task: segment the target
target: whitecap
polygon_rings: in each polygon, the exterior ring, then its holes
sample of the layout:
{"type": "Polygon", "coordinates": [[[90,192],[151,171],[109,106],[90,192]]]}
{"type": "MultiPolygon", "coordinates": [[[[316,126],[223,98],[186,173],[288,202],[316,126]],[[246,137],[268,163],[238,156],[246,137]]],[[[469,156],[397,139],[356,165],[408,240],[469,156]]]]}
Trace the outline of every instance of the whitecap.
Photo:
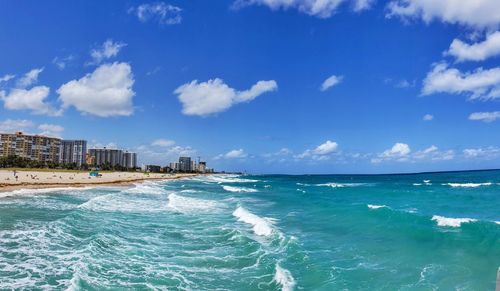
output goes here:
{"type": "Polygon", "coordinates": [[[295,280],[292,275],[290,271],[281,267],[278,263],[275,269],[275,273],[273,281],[274,281],[282,286],[281,290],[284,291],[289,291],[293,290],[296,284],[295,280]]]}
{"type": "Polygon", "coordinates": [[[168,200],[168,207],[180,212],[187,213],[185,212],[202,211],[212,211],[216,209],[220,206],[217,202],[209,200],[197,199],[198,198],[187,197],[175,194],[176,193],[172,193],[168,195],[169,202],[168,200]]]}
{"type": "Polygon", "coordinates": [[[146,182],[142,183],[135,184],[134,183],[135,187],[129,188],[123,191],[124,193],[145,194],[165,194],[168,192],[157,184],[158,183],[151,182],[149,183],[146,182]]]}
{"type": "Polygon", "coordinates": [[[477,221],[476,219],[468,218],[451,218],[435,215],[431,218],[431,220],[436,221],[438,226],[439,226],[460,227],[462,223],[468,223],[477,221]]]}
{"type": "Polygon", "coordinates": [[[419,183],[413,183],[413,186],[420,186],[423,184],[419,183]]]}
{"type": "Polygon", "coordinates": [[[243,187],[229,186],[226,185],[222,186],[224,190],[231,192],[243,192],[248,193],[253,192],[257,192],[257,190],[255,189],[243,187]]]}
{"type": "Polygon", "coordinates": [[[82,191],[96,188],[94,187],[60,187],[56,188],[45,188],[35,189],[27,188],[15,190],[7,192],[0,192],[0,197],[9,197],[27,195],[31,195],[44,194],[61,192],[74,191],[82,191]]]}
{"type": "Polygon", "coordinates": [[[241,183],[258,182],[259,180],[252,179],[240,178],[242,176],[236,175],[210,175],[208,176],[204,176],[192,178],[190,179],[198,181],[206,182],[219,183],[217,184],[224,183],[241,183]]]}
{"type": "Polygon", "coordinates": [[[489,186],[493,184],[491,182],[487,182],[485,183],[447,183],[442,185],[447,185],[453,187],[458,187],[473,188],[483,186],[489,186]]]}
{"type": "Polygon", "coordinates": [[[388,206],[384,205],[379,205],[367,204],[367,207],[371,209],[377,209],[384,208],[388,208],[388,206]]]}
{"type": "Polygon", "coordinates": [[[332,182],[330,183],[316,184],[316,186],[325,186],[335,188],[353,187],[357,187],[361,186],[368,185],[367,183],[338,183],[332,182]]]}
{"type": "Polygon", "coordinates": [[[250,212],[244,208],[239,205],[236,210],[233,212],[233,216],[237,217],[239,221],[252,225],[254,233],[260,236],[270,236],[273,230],[272,226],[272,222],[268,219],[262,218],[250,212]]]}

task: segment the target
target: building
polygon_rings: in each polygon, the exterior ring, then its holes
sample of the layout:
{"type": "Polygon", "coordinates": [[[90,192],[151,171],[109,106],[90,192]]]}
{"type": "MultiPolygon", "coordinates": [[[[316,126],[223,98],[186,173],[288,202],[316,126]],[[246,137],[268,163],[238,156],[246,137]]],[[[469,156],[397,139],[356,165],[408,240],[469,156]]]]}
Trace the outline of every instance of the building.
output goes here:
{"type": "Polygon", "coordinates": [[[196,171],[200,173],[205,173],[207,169],[206,166],[206,162],[201,162],[201,160],[198,164],[196,171]]]}
{"type": "Polygon", "coordinates": [[[145,164],[144,169],[145,172],[158,173],[162,172],[162,167],[157,165],[146,165],[145,164]]]}
{"type": "Polygon", "coordinates": [[[122,166],[123,160],[123,150],[102,148],[103,149],[89,149],[88,153],[92,158],[93,156],[93,162],[92,166],[100,166],[108,164],[109,165],[113,167],[116,166],[122,166]]]}
{"type": "Polygon", "coordinates": [[[18,132],[11,134],[0,134],[0,157],[15,156],[41,162],[50,162],[59,163],[60,159],[61,139],[47,136],[22,134],[22,132],[18,132]]]}
{"type": "Polygon", "coordinates": [[[86,160],[91,162],[90,166],[91,165],[97,167],[105,165],[109,165],[112,167],[119,166],[124,167],[129,169],[133,169],[137,167],[137,154],[130,152],[125,152],[119,149],[111,149],[103,148],[101,149],[89,149],[88,154],[91,157],[86,160]]]}
{"type": "Polygon", "coordinates": [[[182,172],[190,172],[192,171],[192,167],[191,158],[189,157],[179,157],[179,166],[178,164],[179,169],[178,170],[182,172]]]}
{"type": "Polygon", "coordinates": [[[127,168],[129,169],[133,169],[137,168],[137,154],[132,152],[127,152],[123,153],[123,161],[122,165],[127,168]]]}
{"type": "Polygon", "coordinates": [[[61,143],[60,158],[60,162],[64,164],[76,164],[79,168],[86,163],[87,142],[84,140],[62,140],[61,143]]]}

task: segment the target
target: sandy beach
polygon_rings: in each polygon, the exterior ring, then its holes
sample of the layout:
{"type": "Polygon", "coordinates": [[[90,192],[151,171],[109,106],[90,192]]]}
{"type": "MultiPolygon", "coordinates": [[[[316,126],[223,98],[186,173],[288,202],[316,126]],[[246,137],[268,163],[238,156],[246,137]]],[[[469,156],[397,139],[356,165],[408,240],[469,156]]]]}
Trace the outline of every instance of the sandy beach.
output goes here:
{"type": "Polygon", "coordinates": [[[69,187],[79,187],[91,185],[108,185],[118,184],[123,185],[148,180],[160,180],[177,179],[197,175],[195,174],[171,174],[151,173],[147,174],[139,172],[98,172],[103,176],[96,177],[90,176],[88,171],[72,172],[74,171],[51,171],[17,170],[14,174],[14,170],[0,170],[0,192],[9,191],[26,188],[32,188],[69,187]]]}

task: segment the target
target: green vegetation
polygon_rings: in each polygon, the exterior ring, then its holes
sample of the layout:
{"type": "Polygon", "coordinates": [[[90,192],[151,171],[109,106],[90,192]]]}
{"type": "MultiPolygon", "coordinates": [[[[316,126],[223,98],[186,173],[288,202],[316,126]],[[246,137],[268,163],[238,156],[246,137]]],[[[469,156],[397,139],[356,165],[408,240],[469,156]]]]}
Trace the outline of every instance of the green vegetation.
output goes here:
{"type": "MultiPolygon", "coordinates": [[[[9,156],[7,157],[0,157],[0,168],[12,170],[28,170],[30,169],[38,171],[69,171],[73,172],[82,171],[86,171],[91,168],[87,165],[83,165],[79,168],[76,163],[66,164],[59,163],[53,162],[42,162],[16,156],[9,156]]],[[[117,165],[112,166],[111,164],[107,163],[97,168],[99,168],[102,171],[136,171],[136,169],[130,169],[117,165]]]]}

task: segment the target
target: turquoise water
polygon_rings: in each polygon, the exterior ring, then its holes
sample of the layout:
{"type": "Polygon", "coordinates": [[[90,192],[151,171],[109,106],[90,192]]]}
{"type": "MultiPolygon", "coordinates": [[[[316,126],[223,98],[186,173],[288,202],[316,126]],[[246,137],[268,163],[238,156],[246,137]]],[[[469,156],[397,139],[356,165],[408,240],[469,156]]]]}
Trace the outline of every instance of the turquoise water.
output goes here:
{"type": "Polygon", "coordinates": [[[462,290],[494,290],[496,273],[500,263],[500,171],[407,175],[353,176],[209,176],[176,181],[148,182],[131,187],[23,190],[1,194],[0,205],[0,289],[111,290],[135,289],[150,290],[462,290]]]}

